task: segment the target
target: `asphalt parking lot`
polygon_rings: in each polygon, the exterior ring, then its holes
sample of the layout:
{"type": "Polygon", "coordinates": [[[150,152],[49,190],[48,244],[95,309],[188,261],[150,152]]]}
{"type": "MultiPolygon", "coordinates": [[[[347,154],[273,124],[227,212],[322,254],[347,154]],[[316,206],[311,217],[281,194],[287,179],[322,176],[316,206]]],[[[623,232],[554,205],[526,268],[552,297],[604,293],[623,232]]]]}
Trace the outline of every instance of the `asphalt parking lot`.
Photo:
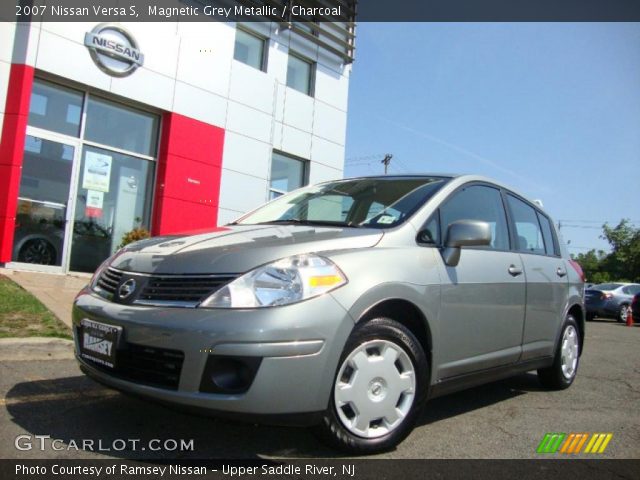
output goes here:
{"type": "MultiPolygon", "coordinates": [[[[59,458],[194,458],[249,459],[334,457],[338,454],[319,443],[309,430],[244,424],[191,415],[122,394],[102,387],[83,375],[73,360],[48,360],[44,361],[4,361],[0,363],[0,458],[59,458]],[[193,451],[152,451],[148,448],[134,451],[128,446],[123,451],[78,451],[73,445],[80,446],[83,440],[94,440],[94,448],[122,447],[118,439],[139,439],[137,446],[150,445],[149,440],[157,439],[155,447],[162,446],[165,440],[193,440],[193,451]],[[52,450],[50,440],[44,440],[46,448],[42,451],[34,435],[49,435],[59,450],[52,450]],[[32,450],[17,450],[14,440],[20,435],[28,435],[31,440],[22,440],[22,449],[31,441],[32,450]]],[[[609,432],[614,435],[605,452],[599,455],[580,454],[582,458],[640,458],[640,326],[629,327],[607,320],[597,320],[587,324],[586,346],[577,379],[569,391],[549,392],[541,389],[535,374],[531,373],[433,400],[415,431],[396,450],[379,456],[389,458],[539,458],[536,449],[546,432],[609,432]]]]}

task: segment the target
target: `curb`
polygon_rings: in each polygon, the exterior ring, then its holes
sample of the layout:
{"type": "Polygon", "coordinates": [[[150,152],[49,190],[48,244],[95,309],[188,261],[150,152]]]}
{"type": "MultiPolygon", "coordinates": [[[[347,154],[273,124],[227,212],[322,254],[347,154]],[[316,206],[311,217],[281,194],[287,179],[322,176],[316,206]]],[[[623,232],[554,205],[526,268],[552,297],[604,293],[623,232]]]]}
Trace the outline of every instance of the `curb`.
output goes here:
{"type": "Polygon", "coordinates": [[[74,342],[70,340],[58,338],[38,337],[25,338],[4,338],[0,339],[0,361],[31,361],[54,360],[66,360],[74,358],[74,342]]]}

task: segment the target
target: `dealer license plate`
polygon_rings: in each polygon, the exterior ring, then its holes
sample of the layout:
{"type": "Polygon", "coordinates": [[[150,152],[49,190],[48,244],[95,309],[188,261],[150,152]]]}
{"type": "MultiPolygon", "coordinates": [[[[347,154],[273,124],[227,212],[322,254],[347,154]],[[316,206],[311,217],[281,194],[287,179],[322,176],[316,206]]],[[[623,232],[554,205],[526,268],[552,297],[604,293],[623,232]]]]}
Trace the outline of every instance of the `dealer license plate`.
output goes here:
{"type": "Polygon", "coordinates": [[[116,363],[116,349],[120,335],[122,331],[122,327],[110,325],[87,319],[82,319],[80,325],[80,336],[79,340],[80,352],[81,357],[103,365],[110,368],[114,368],[116,363]]]}

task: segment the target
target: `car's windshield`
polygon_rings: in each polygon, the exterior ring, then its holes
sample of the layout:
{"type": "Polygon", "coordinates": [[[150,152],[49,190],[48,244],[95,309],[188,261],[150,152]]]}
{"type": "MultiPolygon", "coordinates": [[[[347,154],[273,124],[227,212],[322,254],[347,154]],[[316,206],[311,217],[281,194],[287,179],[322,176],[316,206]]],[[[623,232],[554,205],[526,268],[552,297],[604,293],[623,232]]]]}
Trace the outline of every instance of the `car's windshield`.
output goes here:
{"type": "Polygon", "coordinates": [[[392,177],[388,178],[364,178],[338,181],[325,183],[300,189],[283,196],[238,220],[236,224],[294,223],[337,226],[387,228],[397,226],[408,218],[441,188],[450,179],[441,177],[392,177]]]}

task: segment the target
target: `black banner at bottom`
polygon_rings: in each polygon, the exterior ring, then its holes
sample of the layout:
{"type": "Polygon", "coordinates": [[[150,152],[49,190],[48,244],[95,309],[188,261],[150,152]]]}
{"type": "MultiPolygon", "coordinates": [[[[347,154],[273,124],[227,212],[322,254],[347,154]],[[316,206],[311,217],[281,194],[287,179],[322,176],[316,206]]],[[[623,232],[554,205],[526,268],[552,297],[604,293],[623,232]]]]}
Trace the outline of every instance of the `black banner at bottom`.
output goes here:
{"type": "Polygon", "coordinates": [[[508,480],[546,479],[578,480],[637,479],[640,471],[640,460],[541,459],[537,460],[411,460],[355,459],[326,460],[322,459],[294,460],[166,460],[135,461],[131,460],[16,460],[2,459],[0,463],[0,480],[17,479],[97,479],[104,480],[127,479],[187,479],[200,480],[204,479],[221,480],[322,479],[358,480],[363,479],[440,479],[508,480]]]}

